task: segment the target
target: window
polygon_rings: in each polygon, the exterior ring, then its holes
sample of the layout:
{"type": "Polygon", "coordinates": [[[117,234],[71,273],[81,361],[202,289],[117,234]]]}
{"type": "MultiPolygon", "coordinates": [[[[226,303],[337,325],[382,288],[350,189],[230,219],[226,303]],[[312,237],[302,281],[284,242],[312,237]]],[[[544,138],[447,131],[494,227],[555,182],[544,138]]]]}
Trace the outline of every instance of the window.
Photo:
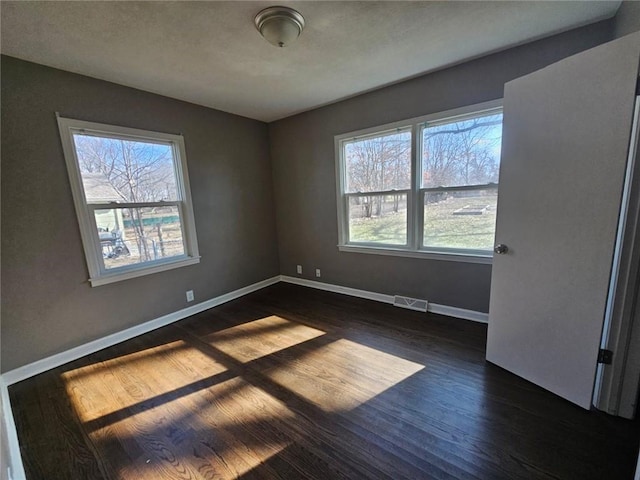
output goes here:
{"type": "Polygon", "coordinates": [[[342,135],[336,137],[338,193],[339,249],[349,251],[484,262],[490,262],[494,242],[502,127],[502,109],[498,101],[342,135]]]}
{"type": "Polygon", "coordinates": [[[185,146],[182,136],[140,130],[58,117],[58,123],[92,286],[100,285],[199,262],[197,243],[186,164],[185,146]]]}

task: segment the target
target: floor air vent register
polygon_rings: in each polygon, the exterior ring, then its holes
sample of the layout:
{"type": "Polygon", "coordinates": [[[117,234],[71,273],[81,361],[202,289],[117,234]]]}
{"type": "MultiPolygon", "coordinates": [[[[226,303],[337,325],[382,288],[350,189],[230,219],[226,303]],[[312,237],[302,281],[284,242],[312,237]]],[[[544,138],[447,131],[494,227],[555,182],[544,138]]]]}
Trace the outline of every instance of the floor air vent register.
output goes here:
{"type": "Polygon", "coordinates": [[[428,301],[421,299],[416,299],[408,297],[401,296],[395,295],[393,305],[403,308],[418,311],[427,312],[428,301]]]}

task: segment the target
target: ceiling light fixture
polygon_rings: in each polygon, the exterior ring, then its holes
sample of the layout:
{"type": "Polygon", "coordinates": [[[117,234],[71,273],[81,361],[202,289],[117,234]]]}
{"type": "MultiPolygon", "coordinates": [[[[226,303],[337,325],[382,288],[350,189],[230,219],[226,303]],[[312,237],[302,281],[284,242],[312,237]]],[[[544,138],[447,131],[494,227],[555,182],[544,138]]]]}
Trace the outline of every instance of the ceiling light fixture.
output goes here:
{"type": "Polygon", "coordinates": [[[284,47],[296,39],[301,34],[305,24],[304,17],[298,12],[288,7],[280,6],[273,6],[260,11],[256,16],[254,20],[255,26],[263,37],[271,44],[278,47],[284,47]]]}

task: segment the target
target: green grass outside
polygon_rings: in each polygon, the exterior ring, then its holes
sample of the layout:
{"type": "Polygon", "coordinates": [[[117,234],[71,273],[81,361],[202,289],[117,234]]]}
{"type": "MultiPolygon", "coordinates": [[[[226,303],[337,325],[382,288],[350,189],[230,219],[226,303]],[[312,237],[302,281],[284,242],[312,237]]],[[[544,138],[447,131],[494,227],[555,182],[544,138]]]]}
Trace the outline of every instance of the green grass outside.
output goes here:
{"type": "MultiPolygon", "coordinates": [[[[451,197],[445,200],[425,206],[424,243],[425,247],[441,247],[492,250],[494,239],[496,212],[495,208],[497,196],[493,195],[472,197],[451,197]],[[454,215],[453,212],[468,205],[489,205],[488,209],[482,215],[454,215]]],[[[350,241],[355,242],[362,242],[401,245],[406,244],[406,210],[402,210],[396,213],[389,213],[379,217],[365,218],[350,219],[350,241]]]]}
{"type": "Polygon", "coordinates": [[[350,224],[350,240],[354,242],[362,242],[381,243],[398,245],[402,245],[406,244],[407,233],[406,208],[396,213],[389,213],[379,217],[351,219],[350,224]]]}

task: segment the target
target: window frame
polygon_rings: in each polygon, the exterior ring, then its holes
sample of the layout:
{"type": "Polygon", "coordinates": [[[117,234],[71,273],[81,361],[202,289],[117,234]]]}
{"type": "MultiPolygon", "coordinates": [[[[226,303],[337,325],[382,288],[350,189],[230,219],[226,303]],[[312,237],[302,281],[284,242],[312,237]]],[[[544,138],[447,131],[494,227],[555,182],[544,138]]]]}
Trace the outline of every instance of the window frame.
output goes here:
{"type": "Polygon", "coordinates": [[[454,261],[473,263],[492,264],[493,252],[482,250],[423,246],[424,210],[421,206],[425,193],[437,191],[454,190],[498,189],[498,183],[481,185],[427,188],[422,188],[421,177],[422,164],[420,156],[422,149],[422,129],[426,123],[433,125],[452,122],[494,111],[502,113],[503,109],[503,99],[490,101],[449,110],[337,135],[334,137],[337,195],[338,245],[339,251],[347,252],[454,261]],[[346,192],[345,144],[356,139],[382,135],[407,128],[411,133],[411,190],[392,190],[381,192],[366,192],[360,193],[346,192]],[[369,242],[354,242],[349,240],[349,199],[354,196],[370,195],[375,193],[394,194],[407,193],[407,243],[403,245],[384,244],[369,242]]]}
{"type": "Polygon", "coordinates": [[[187,166],[184,136],[87,121],[64,117],[56,113],[59,131],[69,178],[89,274],[89,281],[92,287],[103,285],[199,263],[200,259],[187,166]],[[74,133],[93,133],[97,136],[124,140],[171,145],[173,156],[173,165],[176,178],[177,200],[154,202],[129,203],[125,202],[87,202],[74,140],[74,133]],[[179,211],[185,253],[181,255],[108,269],[104,265],[100,240],[94,210],[134,208],[150,206],[176,206],[179,211]]]}

